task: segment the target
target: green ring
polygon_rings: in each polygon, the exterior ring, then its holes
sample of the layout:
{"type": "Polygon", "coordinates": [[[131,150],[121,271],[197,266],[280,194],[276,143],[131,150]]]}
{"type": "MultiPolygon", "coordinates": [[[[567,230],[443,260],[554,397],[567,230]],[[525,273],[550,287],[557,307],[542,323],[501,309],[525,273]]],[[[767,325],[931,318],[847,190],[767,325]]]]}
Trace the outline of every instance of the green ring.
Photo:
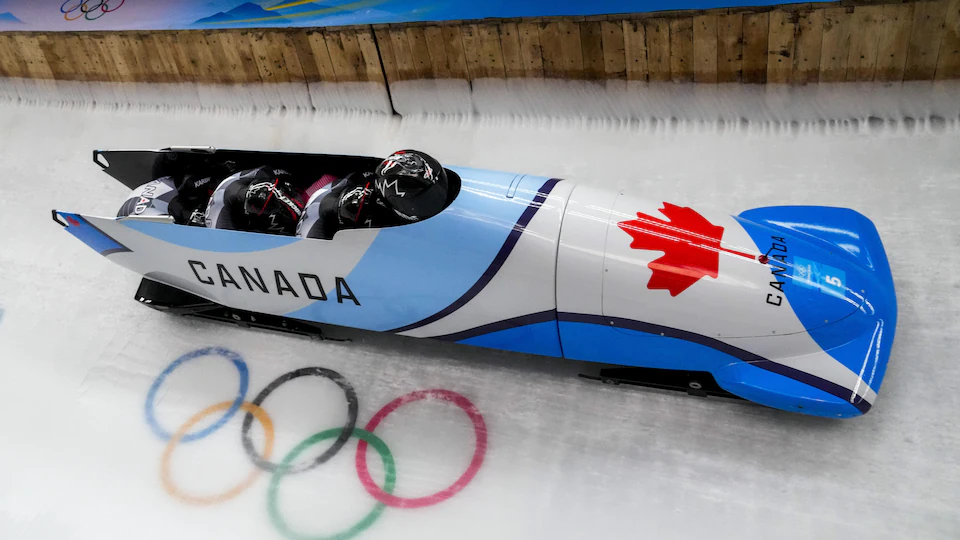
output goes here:
{"type": "MultiPolygon", "coordinates": [[[[368,514],[352,527],[342,532],[329,536],[313,536],[301,534],[290,529],[277,508],[277,493],[281,479],[286,475],[295,459],[303,452],[310,447],[325,440],[337,438],[342,432],[344,428],[336,428],[317,433],[309,437],[300,443],[287,454],[275,469],[268,490],[268,510],[271,520],[276,528],[287,538],[298,540],[346,540],[352,538],[366,530],[379,518],[386,506],[382,503],[378,503],[368,514]]],[[[385,483],[383,490],[388,493],[392,493],[396,479],[394,459],[386,444],[378,437],[372,433],[359,428],[354,428],[351,435],[365,441],[377,451],[381,458],[385,469],[385,483]]]]}

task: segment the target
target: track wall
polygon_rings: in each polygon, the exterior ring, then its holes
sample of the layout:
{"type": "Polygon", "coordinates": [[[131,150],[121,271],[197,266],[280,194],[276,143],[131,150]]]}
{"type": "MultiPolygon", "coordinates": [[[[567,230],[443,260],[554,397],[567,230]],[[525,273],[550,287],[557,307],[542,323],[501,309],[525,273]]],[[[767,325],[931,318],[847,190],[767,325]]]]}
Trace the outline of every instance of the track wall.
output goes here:
{"type": "Polygon", "coordinates": [[[542,78],[717,83],[809,84],[818,82],[942,80],[960,78],[960,0],[931,1],[848,6],[836,3],[586,17],[513,19],[319,28],[252,30],[80,32],[0,32],[0,77],[73,81],[243,83],[373,82],[390,84],[406,80],[542,78]]]}

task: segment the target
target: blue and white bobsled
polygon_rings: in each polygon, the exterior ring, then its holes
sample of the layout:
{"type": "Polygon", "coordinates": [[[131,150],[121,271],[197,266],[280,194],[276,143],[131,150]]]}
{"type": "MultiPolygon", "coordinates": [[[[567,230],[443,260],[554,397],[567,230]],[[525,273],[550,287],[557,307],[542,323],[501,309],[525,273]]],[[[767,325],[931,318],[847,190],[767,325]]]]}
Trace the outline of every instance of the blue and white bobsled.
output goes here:
{"type": "MultiPolygon", "coordinates": [[[[884,248],[872,221],[850,209],[810,206],[752,208],[734,216],[707,215],[678,203],[640,198],[628,190],[615,192],[551,178],[450,166],[451,202],[441,213],[424,221],[390,228],[342,230],[329,240],[280,236],[179,225],[161,217],[100,218],[55,211],[55,219],[93,249],[145,277],[138,298],[155,306],[209,314],[222,313],[247,323],[268,320],[329,324],[603,364],[609,381],[633,382],[631,373],[658,373],[694,393],[729,394],[776,408],[827,417],[853,417],[867,412],[876,400],[893,343],[896,318],[895,291],[884,248]],[[178,300],[147,294],[158,287],[176,293],[178,300]]],[[[234,161],[238,166],[268,163],[312,175],[374,169],[378,158],[170,148],[158,151],[95,151],[95,161],[149,202],[158,187],[154,180],[187,163],[234,161]]]]}

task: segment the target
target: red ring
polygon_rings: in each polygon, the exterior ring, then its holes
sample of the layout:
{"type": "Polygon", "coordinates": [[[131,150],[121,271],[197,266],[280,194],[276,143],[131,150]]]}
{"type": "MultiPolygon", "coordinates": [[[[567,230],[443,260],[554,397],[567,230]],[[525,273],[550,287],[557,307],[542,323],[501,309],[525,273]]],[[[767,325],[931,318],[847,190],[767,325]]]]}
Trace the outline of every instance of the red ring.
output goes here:
{"type": "Polygon", "coordinates": [[[115,7],[111,9],[107,9],[109,2],[104,2],[101,7],[101,10],[105,13],[109,13],[115,11],[121,7],[125,2],[125,0],[121,0],[121,2],[115,7]]]}
{"type": "Polygon", "coordinates": [[[361,482],[368,493],[380,502],[388,506],[400,508],[418,508],[437,504],[450,498],[464,488],[473,478],[481,467],[487,448],[487,429],[483,417],[475,405],[462,395],[448,390],[434,389],[416,391],[397,398],[389,403],[376,413],[366,426],[365,430],[372,433],[387,415],[405,404],[429,398],[441,399],[451,402],[461,408],[470,418],[473,424],[476,438],[476,448],[472,459],[465,473],[449,487],[432,495],[415,498],[398,497],[384,492],[374,481],[369,472],[366,461],[367,442],[361,440],[358,444],[356,456],[356,468],[361,482]]]}

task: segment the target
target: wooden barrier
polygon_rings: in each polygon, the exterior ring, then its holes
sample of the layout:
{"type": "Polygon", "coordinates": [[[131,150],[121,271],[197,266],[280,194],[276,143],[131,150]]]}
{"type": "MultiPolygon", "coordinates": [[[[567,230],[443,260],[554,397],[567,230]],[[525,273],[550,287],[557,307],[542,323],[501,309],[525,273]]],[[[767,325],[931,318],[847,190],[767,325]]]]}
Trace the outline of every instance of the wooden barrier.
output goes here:
{"type": "Polygon", "coordinates": [[[713,83],[749,83],[807,84],[820,82],[960,79],[960,0],[942,0],[895,3],[886,1],[848,5],[838,3],[610,16],[468,21],[427,24],[380,25],[332,28],[197,31],[41,33],[31,32],[0,33],[0,76],[79,81],[239,83],[381,82],[387,84],[416,79],[545,78],[713,83]]]}

